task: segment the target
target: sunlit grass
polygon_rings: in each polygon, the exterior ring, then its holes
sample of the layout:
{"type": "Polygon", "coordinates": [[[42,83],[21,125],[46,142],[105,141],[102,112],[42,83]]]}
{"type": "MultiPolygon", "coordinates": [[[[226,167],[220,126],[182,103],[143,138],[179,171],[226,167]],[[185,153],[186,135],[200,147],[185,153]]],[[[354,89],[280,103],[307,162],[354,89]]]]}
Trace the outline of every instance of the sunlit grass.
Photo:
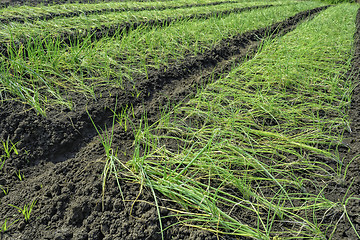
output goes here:
{"type": "MultiPolygon", "coordinates": [[[[9,24],[4,24],[0,25],[0,30],[1,42],[6,43],[11,42],[12,39],[19,41],[28,41],[34,38],[43,38],[49,35],[53,37],[58,37],[65,34],[70,35],[75,35],[86,36],[88,32],[95,28],[102,28],[111,27],[115,29],[122,24],[131,22],[137,22],[151,20],[155,20],[171,18],[185,18],[195,14],[207,14],[216,11],[232,10],[233,9],[251,6],[268,4],[273,2],[241,2],[229,3],[221,5],[196,7],[179,9],[169,9],[157,10],[135,11],[111,12],[88,15],[83,14],[79,16],[69,17],[63,17],[47,20],[26,21],[22,23],[13,22],[9,24]]],[[[273,4],[281,4],[284,2],[274,1],[273,4]]]]}
{"type": "Polygon", "coordinates": [[[275,22],[283,20],[301,11],[321,6],[321,4],[310,2],[262,9],[203,20],[196,19],[176,22],[167,27],[142,27],[124,34],[120,32],[111,38],[105,37],[97,41],[92,41],[90,36],[79,42],[72,43],[64,48],[60,40],[49,36],[44,39],[35,39],[24,46],[25,51],[9,48],[8,52],[9,60],[2,58],[0,67],[4,79],[0,93],[5,97],[15,96],[34,107],[38,112],[45,114],[46,106],[58,104],[71,108],[74,104],[66,99],[66,95],[71,91],[82,93],[91,98],[96,98],[96,88],[100,86],[115,86],[122,87],[127,83],[133,83],[135,77],[147,77],[148,71],[155,70],[169,66],[173,63],[181,61],[188,55],[197,55],[209,50],[225,38],[270,25],[275,22]]]}
{"type": "Polygon", "coordinates": [[[187,103],[178,105],[152,126],[146,125],[146,119],[134,130],[136,153],[127,164],[133,173],[137,173],[139,182],[165,196],[181,206],[183,213],[174,213],[184,224],[218,233],[249,237],[255,239],[272,239],[279,236],[285,239],[327,239],[332,236],[337,224],[345,215],[344,209],[349,196],[340,196],[337,203],[326,198],[327,183],[338,180],[343,177],[339,168],[344,167],[334,147],[341,144],[342,131],[348,128],[347,107],[350,102],[352,85],[342,74],[350,69],[357,5],[341,5],[327,10],[313,20],[300,25],[296,30],[272,42],[266,42],[254,59],[234,68],[228,75],[209,85],[187,103]],[[245,220],[242,215],[249,216],[245,220]]]}
{"type": "MultiPolygon", "coordinates": [[[[147,1],[143,2],[133,1],[109,2],[91,3],[82,3],[60,4],[44,6],[45,5],[35,6],[17,6],[4,8],[0,9],[0,21],[6,21],[13,18],[26,20],[26,18],[33,18],[33,19],[45,17],[55,17],[61,14],[72,14],[79,15],[83,14],[90,15],[98,14],[99,11],[128,11],[134,9],[140,9],[138,10],[149,8],[154,10],[161,9],[179,7],[190,5],[194,5],[228,2],[227,0],[222,1],[220,0],[178,0],[174,1],[147,1]]],[[[262,2],[258,0],[237,1],[233,0],[233,2],[262,2]]],[[[291,0],[286,1],[291,3],[291,0]]]]}

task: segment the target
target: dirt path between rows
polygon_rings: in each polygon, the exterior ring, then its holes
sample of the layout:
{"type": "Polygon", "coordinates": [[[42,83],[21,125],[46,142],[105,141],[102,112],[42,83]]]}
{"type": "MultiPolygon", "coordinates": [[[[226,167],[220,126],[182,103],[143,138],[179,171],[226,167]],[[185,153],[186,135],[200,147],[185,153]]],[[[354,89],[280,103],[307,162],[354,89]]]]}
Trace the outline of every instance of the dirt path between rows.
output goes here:
{"type": "MultiPolygon", "coordinates": [[[[345,147],[339,149],[341,155],[344,159],[344,168],[342,172],[343,174],[345,171],[345,166],[349,165],[345,181],[336,183],[330,186],[333,191],[332,195],[339,196],[343,196],[349,188],[348,197],[360,198],[360,8],[356,18],[356,32],[354,35],[354,56],[352,62],[352,68],[346,75],[356,86],[353,92],[351,103],[349,110],[350,126],[351,131],[344,132],[344,141],[345,147]]],[[[346,216],[345,214],[339,223],[339,225],[333,239],[359,239],[346,216]]],[[[349,202],[345,207],[349,216],[349,218],[360,235],[360,200],[349,200],[349,202]]]]}
{"type": "MultiPolygon", "coordinates": [[[[140,81],[136,88],[142,93],[136,98],[136,93],[129,89],[125,92],[118,89],[103,90],[103,98],[96,102],[91,101],[82,96],[74,96],[78,107],[72,112],[65,109],[49,109],[48,118],[44,119],[27,106],[14,102],[4,102],[0,107],[0,139],[5,139],[9,136],[13,142],[18,142],[19,155],[13,155],[6,162],[0,178],[0,185],[8,187],[10,193],[6,195],[1,192],[0,225],[8,218],[9,223],[20,217],[16,209],[8,205],[22,206],[35,200],[37,201],[28,224],[21,220],[10,227],[9,231],[0,235],[4,239],[160,239],[158,219],[155,207],[151,204],[154,200],[151,193],[145,189],[136,203],[132,205],[140,190],[139,184],[126,181],[121,182],[126,201],[122,202],[119,191],[115,182],[109,181],[102,210],[102,196],[101,175],[103,168],[104,150],[98,139],[97,134],[89,119],[87,110],[98,126],[110,126],[112,114],[116,101],[118,110],[132,103],[135,110],[134,120],[142,115],[146,111],[150,123],[159,118],[159,108],[175,102],[184,101],[194,95],[199,85],[205,85],[211,76],[215,78],[229,71],[233,63],[244,61],[255,52],[262,38],[272,33],[279,36],[293,30],[303,17],[312,17],[327,7],[304,12],[286,21],[272,25],[271,28],[257,30],[225,40],[221,44],[202,56],[188,57],[186,62],[176,64],[169,69],[151,73],[148,80],[140,81]],[[24,175],[25,179],[21,181],[17,177],[18,170],[24,175]]],[[[347,148],[342,149],[347,161],[360,152],[360,138],[356,131],[360,131],[359,110],[360,92],[355,88],[354,99],[350,113],[354,120],[352,126],[353,132],[348,135],[351,154],[347,154],[347,148]]],[[[218,239],[217,235],[205,231],[178,226],[165,231],[165,239],[218,239]]],[[[360,182],[359,175],[359,158],[350,165],[346,183],[340,183],[334,187],[338,193],[345,193],[350,182],[355,181],[351,193],[359,195],[360,182]]],[[[133,140],[132,132],[117,127],[114,132],[114,145],[119,146],[119,151],[128,152],[123,161],[130,157],[133,140]]],[[[334,239],[356,239],[349,223],[344,215],[335,234],[334,239]]],[[[355,226],[359,227],[359,202],[349,201],[347,208],[349,215],[355,226]]],[[[353,73],[358,67],[360,57],[360,47],[355,54],[353,73]]],[[[167,218],[162,222],[165,228],[176,222],[176,218],[167,218]]],[[[172,214],[164,208],[160,211],[163,217],[172,214]]],[[[168,205],[165,199],[157,199],[164,205],[168,205]]],[[[233,239],[225,236],[218,236],[222,239],[233,239]]]]}

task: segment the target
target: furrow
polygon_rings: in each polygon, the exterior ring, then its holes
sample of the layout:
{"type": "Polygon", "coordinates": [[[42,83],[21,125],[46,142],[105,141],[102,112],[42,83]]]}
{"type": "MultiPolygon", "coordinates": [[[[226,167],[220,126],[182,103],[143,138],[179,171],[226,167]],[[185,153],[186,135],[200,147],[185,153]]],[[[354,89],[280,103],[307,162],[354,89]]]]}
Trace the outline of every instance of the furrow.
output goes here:
{"type": "MultiPolygon", "coordinates": [[[[344,136],[343,147],[339,147],[340,159],[343,159],[343,164],[347,168],[343,168],[341,174],[344,174],[345,177],[342,182],[338,182],[338,187],[343,188],[346,186],[353,186],[349,188],[347,196],[359,196],[360,192],[358,186],[360,186],[360,176],[359,171],[360,159],[359,157],[360,151],[360,88],[359,84],[360,76],[360,10],[359,8],[356,18],[356,31],[354,35],[354,50],[351,68],[345,75],[352,83],[353,88],[348,91],[352,95],[348,113],[350,122],[348,126],[348,131],[344,131],[344,136]]],[[[359,201],[354,200],[349,202],[347,208],[352,210],[348,210],[348,216],[352,223],[355,223],[357,216],[359,216],[360,212],[358,207],[359,201]]],[[[343,221],[339,223],[338,229],[348,229],[347,233],[349,238],[357,238],[356,233],[353,228],[348,228],[348,223],[343,221]]],[[[335,234],[334,239],[338,239],[342,237],[341,232],[335,234]]]]}

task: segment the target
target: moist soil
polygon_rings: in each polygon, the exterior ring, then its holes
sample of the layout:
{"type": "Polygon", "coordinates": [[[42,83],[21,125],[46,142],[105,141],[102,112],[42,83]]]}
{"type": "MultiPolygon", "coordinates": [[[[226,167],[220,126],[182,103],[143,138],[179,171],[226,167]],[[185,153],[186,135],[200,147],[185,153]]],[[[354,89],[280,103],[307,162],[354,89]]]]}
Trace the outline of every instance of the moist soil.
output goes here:
{"type": "MultiPolygon", "coordinates": [[[[350,185],[352,186],[347,195],[349,196],[353,195],[356,199],[360,197],[360,157],[358,157],[360,153],[360,74],[360,8],[356,17],[356,31],[354,35],[354,55],[352,61],[352,68],[346,75],[356,86],[352,93],[351,103],[349,107],[349,112],[350,126],[349,131],[344,132],[344,145],[348,147],[339,149],[340,156],[344,158],[344,165],[350,164],[349,166],[347,175],[345,181],[341,183],[333,183],[331,195],[340,196],[346,192],[350,185]]],[[[339,225],[333,239],[359,239],[349,224],[348,219],[343,218],[339,225]]],[[[360,230],[360,200],[351,200],[346,207],[349,217],[358,233],[360,230]]]]}
{"type": "MultiPolygon", "coordinates": [[[[97,126],[103,129],[110,128],[113,114],[111,110],[116,108],[118,112],[131,104],[134,108],[133,122],[146,112],[150,123],[158,119],[160,111],[174,103],[185,101],[195,94],[198,87],[205,85],[210,77],[216,78],[230,70],[232,64],[241,62],[252,56],[263,38],[271,33],[275,36],[291,31],[302,18],[313,16],[325,8],[319,8],[314,10],[304,12],[294,17],[265,29],[261,29],[227,39],[207,53],[200,56],[188,56],[186,61],[174,64],[169,68],[151,72],[148,79],[138,79],[136,87],[140,92],[139,96],[130,86],[124,90],[115,88],[98,90],[103,97],[96,101],[90,100],[80,94],[72,96],[77,108],[72,110],[57,108],[47,110],[47,118],[38,115],[28,106],[15,101],[2,102],[0,108],[0,139],[9,139],[16,144],[19,155],[13,154],[6,161],[0,175],[0,185],[9,191],[6,195],[0,191],[1,204],[0,213],[0,225],[7,219],[9,224],[18,219],[5,233],[0,233],[0,239],[161,239],[159,223],[152,193],[146,188],[142,189],[137,182],[121,180],[125,203],[122,199],[115,181],[111,179],[107,181],[105,196],[102,195],[102,181],[101,176],[104,165],[104,149],[100,142],[89,115],[97,126]],[[29,222],[25,222],[16,209],[8,204],[21,207],[36,201],[29,222]],[[19,171],[25,177],[21,182],[18,176],[19,171]]],[[[360,104],[360,89],[356,87],[350,109],[351,125],[351,132],[345,132],[347,147],[339,149],[344,157],[345,164],[350,162],[352,158],[360,153],[360,104]]],[[[353,181],[349,194],[359,198],[360,181],[359,174],[359,159],[355,158],[351,163],[345,181],[340,183],[333,183],[326,194],[334,199],[343,195],[353,181]]],[[[164,239],[233,239],[227,236],[218,236],[210,232],[181,225],[177,225],[164,231],[164,239]]],[[[124,163],[132,157],[133,133],[118,126],[114,130],[113,146],[119,147],[119,152],[127,153],[119,156],[124,163]]],[[[342,217],[333,239],[357,239],[346,217],[342,217]]],[[[360,230],[359,201],[350,201],[347,206],[348,215],[355,227],[360,230]]],[[[355,82],[359,81],[360,44],[357,39],[352,71],[348,73],[355,82]]],[[[161,216],[169,216],[173,213],[167,207],[176,207],[176,203],[169,202],[158,194],[158,200],[161,207],[161,216]]],[[[168,217],[163,220],[163,229],[177,222],[176,217],[168,217]]],[[[254,217],[239,213],[238,218],[245,222],[254,217]]],[[[359,39],[360,13],[357,17],[358,31],[354,38],[359,39]]]]}

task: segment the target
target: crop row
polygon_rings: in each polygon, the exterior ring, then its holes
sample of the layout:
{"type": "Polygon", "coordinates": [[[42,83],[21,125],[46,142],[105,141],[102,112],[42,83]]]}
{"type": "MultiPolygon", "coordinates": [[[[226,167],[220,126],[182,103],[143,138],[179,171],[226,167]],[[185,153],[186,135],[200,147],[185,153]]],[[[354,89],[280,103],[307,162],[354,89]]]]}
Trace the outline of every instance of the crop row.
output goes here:
{"type": "Polygon", "coordinates": [[[148,76],[148,72],[166,67],[175,62],[180,62],[187,56],[202,54],[217,45],[224,39],[252,30],[268,26],[275,22],[283,20],[299,12],[319,6],[319,3],[302,3],[240,13],[233,13],[227,16],[215,17],[204,20],[198,19],[175,22],[168,27],[153,27],[149,26],[130,31],[124,35],[120,34],[93,42],[86,41],[62,49],[60,42],[55,40],[46,42],[46,52],[40,43],[34,48],[28,48],[26,57],[21,52],[12,52],[7,61],[1,61],[1,70],[4,81],[2,92],[9,92],[28,102],[42,113],[41,107],[53,97],[57,102],[69,105],[59,92],[70,91],[83,92],[95,96],[95,89],[103,84],[109,86],[113,85],[122,86],[148,76]]]}
{"type": "MultiPolygon", "coordinates": [[[[298,238],[311,239],[331,239],[339,222],[346,213],[346,205],[353,197],[344,195],[332,200],[325,195],[328,182],[345,181],[346,171],[340,171],[345,167],[332,146],[338,146],[342,143],[341,133],[348,127],[347,110],[350,103],[352,84],[342,74],[350,69],[355,28],[355,17],[359,6],[347,4],[329,8],[313,19],[302,24],[282,38],[264,43],[259,53],[251,60],[233,68],[230,73],[202,90],[186,104],[180,104],[151,126],[146,125],[146,119],[134,130],[136,146],[134,155],[125,168],[132,171],[132,176],[151,189],[155,196],[155,190],[182,206],[177,215],[185,223],[215,232],[258,239],[298,238]]],[[[123,124],[124,116],[117,116],[123,124]]],[[[110,160],[116,162],[116,156],[111,156],[110,160]]]]}
{"type": "Polygon", "coordinates": [[[33,7],[25,6],[13,8],[0,9],[0,22],[2,23],[21,22],[37,20],[48,20],[57,17],[70,17],[83,15],[87,16],[93,14],[102,14],[108,12],[140,11],[149,10],[157,10],[172,9],[187,8],[211,5],[217,5],[236,2],[234,1],[225,1],[203,0],[197,2],[186,0],[180,0],[182,1],[170,2],[155,2],[151,3],[147,2],[115,2],[91,4],[68,4],[53,6],[49,6],[33,7]]]}
{"type": "MultiPolygon", "coordinates": [[[[79,4],[77,3],[84,4],[94,4],[107,2],[111,2],[113,0],[36,0],[32,1],[20,0],[6,0],[1,2],[0,3],[0,8],[12,7],[29,6],[50,6],[68,4],[79,4]]],[[[174,0],[125,0],[121,0],[121,2],[150,2],[154,3],[159,2],[170,2],[174,0]]]]}
{"type": "Polygon", "coordinates": [[[172,10],[174,9],[148,11],[111,13],[67,18],[58,18],[47,21],[39,21],[20,23],[13,23],[1,26],[0,31],[0,35],[2,42],[11,42],[14,40],[24,39],[21,41],[28,41],[29,39],[51,37],[66,38],[66,36],[77,36],[81,38],[93,33],[111,31],[120,31],[125,28],[132,28],[141,25],[160,24],[162,25],[170,22],[176,20],[196,18],[207,18],[218,15],[228,14],[232,12],[243,12],[245,7],[257,6],[261,6],[262,2],[254,3],[237,3],[214,6],[200,7],[172,10]]]}

